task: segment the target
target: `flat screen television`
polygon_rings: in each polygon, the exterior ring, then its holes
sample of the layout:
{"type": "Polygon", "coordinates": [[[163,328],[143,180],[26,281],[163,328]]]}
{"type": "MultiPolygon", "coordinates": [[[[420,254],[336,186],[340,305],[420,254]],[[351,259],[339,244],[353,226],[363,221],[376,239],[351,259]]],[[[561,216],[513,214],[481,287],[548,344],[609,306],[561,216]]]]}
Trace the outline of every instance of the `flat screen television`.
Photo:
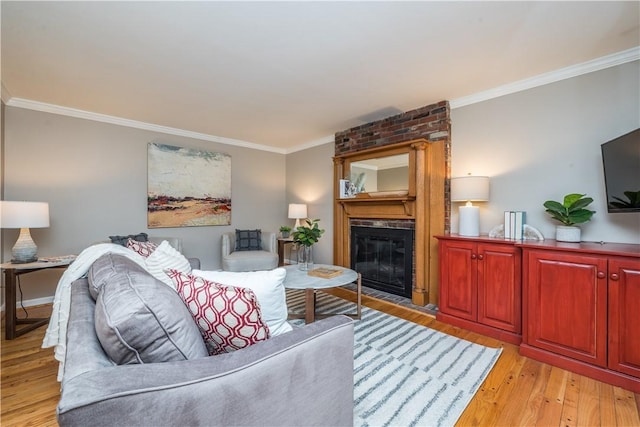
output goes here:
{"type": "Polygon", "coordinates": [[[631,212],[640,212],[640,128],[605,143],[601,144],[608,212],[612,213],[631,212]]]}

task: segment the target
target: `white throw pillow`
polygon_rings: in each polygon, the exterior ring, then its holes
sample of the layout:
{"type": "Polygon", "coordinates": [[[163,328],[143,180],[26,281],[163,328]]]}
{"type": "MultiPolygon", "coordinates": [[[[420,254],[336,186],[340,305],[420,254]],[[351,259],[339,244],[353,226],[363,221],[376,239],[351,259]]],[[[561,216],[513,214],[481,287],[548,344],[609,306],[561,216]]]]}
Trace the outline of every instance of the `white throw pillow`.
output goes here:
{"type": "Polygon", "coordinates": [[[210,281],[230,286],[242,287],[251,289],[255,294],[260,305],[263,319],[268,325],[271,336],[276,336],[292,330],[291,326],[287,321],[288,313],[284,283],[287,271],[283,268],[277,268],[273,270],[248,272],[236,272],[214,271],[193,270],[192,274],[203,278],[210,281]]]}
{"type": "Polygon", "coordinates": [[[191,273],[191,266],[187,258],[171,246],[168,241],[164,240],[146,259],[146,268],[149,273],[159,280],[175,289],[175,286],[173,282],[164,272],[165,269],[174,269],[187,274],[191,273]]]}

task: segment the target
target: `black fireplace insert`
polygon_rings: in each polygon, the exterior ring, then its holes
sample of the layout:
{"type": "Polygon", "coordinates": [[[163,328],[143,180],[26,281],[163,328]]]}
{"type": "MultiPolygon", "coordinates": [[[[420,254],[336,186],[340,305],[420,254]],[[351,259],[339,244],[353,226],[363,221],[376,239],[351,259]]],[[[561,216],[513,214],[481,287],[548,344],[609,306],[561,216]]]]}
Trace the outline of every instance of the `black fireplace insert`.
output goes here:
{"type": "Polygon", "coordinates": [[[413,277],[413,238],[414,230],[410,229],[351,226],[351,268],[362,274],[362,285],[390,293],[411,298],[413,277]]]}

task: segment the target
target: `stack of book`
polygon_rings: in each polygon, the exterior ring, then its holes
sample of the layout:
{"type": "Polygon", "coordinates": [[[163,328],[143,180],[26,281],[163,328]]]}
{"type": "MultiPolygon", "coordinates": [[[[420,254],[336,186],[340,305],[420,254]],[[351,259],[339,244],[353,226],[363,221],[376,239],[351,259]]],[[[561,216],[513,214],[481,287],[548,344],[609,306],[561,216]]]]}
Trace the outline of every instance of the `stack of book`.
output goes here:
{"type": "Polygon", "coordinates": [[[526,212],[522,211],[504,211],[504,239],[510,239],[519,240],[523,239],[523,234],[524,226],[526,222],[526,212]]]}

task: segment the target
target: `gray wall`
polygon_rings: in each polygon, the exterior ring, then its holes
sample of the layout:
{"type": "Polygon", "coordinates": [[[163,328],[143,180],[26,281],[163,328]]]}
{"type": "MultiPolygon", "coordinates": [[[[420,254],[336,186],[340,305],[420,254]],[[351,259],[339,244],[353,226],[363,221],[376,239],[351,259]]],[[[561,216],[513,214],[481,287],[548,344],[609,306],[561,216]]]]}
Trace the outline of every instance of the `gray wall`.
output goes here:
{"type": "MultiPolygon", "coordinates": [[[[77,253],[91,243],[102,240],[110,234],[146,231],[155,235],[183,237],[186,255],[200,257],[205,268],[219,268],[219,236],[223,231],[251,227],[276,230],[282,224],[294,224],[287,217],[287,203],[308,203],[309,217],[321,219],[321,225],[326,231],[316,248],[315,262],[331,263],[332,259],[333,211],[333,142],[286,155],[271,153],[15,108],[7,107],[4,119],[5,147],[3,170],[5,199],[49,201],[51,210],[51,228],[31,231],[42,255],[77,253]],[[145,213],[146,179],[146,147],[150,140],[229,153],[232,157],[233,222],[231,227],[196,227],[147,230],[145,213]]],[[[481,231],[485,233],[501,222],[504,210],[526,210],[529,224],[541,230],[546,238],[554,238],[555,223],[546,216],[542,204],[546,199],[559,199],[568,192],[586,193],[595,199],[593,207],[597,212],[592,221],[582,227],[584,240],[640,243],[640,214],[607,214],[600,151],[600,144],[640,126],[640,65],[638,61],[452,110],[452,176],[469,174],[491,176],[491,201],[481,204],[481,231]]],[[[25,300],[52,296],[59,274],[39,272],[22,278],[25,300]]],[[[3,230],[3,260],[8,258],[18,230],[3,230]]],[[[457,203],[452,208],[452,229],[457,231],[457,203]]]]}
{"type": "MultiPolygon", "coordinates": [[[[452,177],[469,174],[490,176],[490,202],[480,204],[481,232],[488,232],[493,226],[502,223],[504,210],[524,210],[527,214],[527,223],[540,230],[546,238],[555,238],[555,223],[544,211],[543,202],[550,199],[561,201],[567,193],[582,193],[592,197],[595,201],[590,207],[597,212],[591,221],[581,226],[583,241],[598,241],[640,243],[640,213],[607,213],[600,144],[640,127],[640,61],[622,65],[487,101],[452,110],[452,177]]],[[[452,230],[457,230],[457,213],[459,204],[455,203],[452,210],[452,230]]]]}
{"type": "MultiPolygon", "coordinates": [[[[333,167],[334,143],[329,143],[312,148],[288,154],[286,160],[286,191],[287,203],[307,203],[309,217],[313,219],[320,219],[320,226],[325,232],[314,249],[314,262],[331,264],[333,260],[333,167]]],[[[289,220],[288,224],[293,225],[294,220],[289,220]]]]}
{"type": "MultiPolygon", "coordinates": [[[[105,240],[111,234],[126,234],[144,231],[157,236],[182,237],[185,255],[200,258],[204,269],[220,269],[220,237],[223,232],[241,228],[258,228],[276,231],[286,218],[285,183],[285,155],[157,133],[148,131],[7,106],[5,118],[4,196],[6,200],[47,201],[50,206],[50,227],[46,229],[32,229],[32,235],[42,256],[76,254],[93,243],[105,240]],[[151,141],[228,153],[232,158],[232,226],[146,229],[147,145],[151,141]]],[[[60,273],[38,272],[22,277],[24,300],[52,296],[60,273]]],[[[11,248],[18,235],[18,230],[3,230],[3,260],[9,259],[11,248]]]]}

